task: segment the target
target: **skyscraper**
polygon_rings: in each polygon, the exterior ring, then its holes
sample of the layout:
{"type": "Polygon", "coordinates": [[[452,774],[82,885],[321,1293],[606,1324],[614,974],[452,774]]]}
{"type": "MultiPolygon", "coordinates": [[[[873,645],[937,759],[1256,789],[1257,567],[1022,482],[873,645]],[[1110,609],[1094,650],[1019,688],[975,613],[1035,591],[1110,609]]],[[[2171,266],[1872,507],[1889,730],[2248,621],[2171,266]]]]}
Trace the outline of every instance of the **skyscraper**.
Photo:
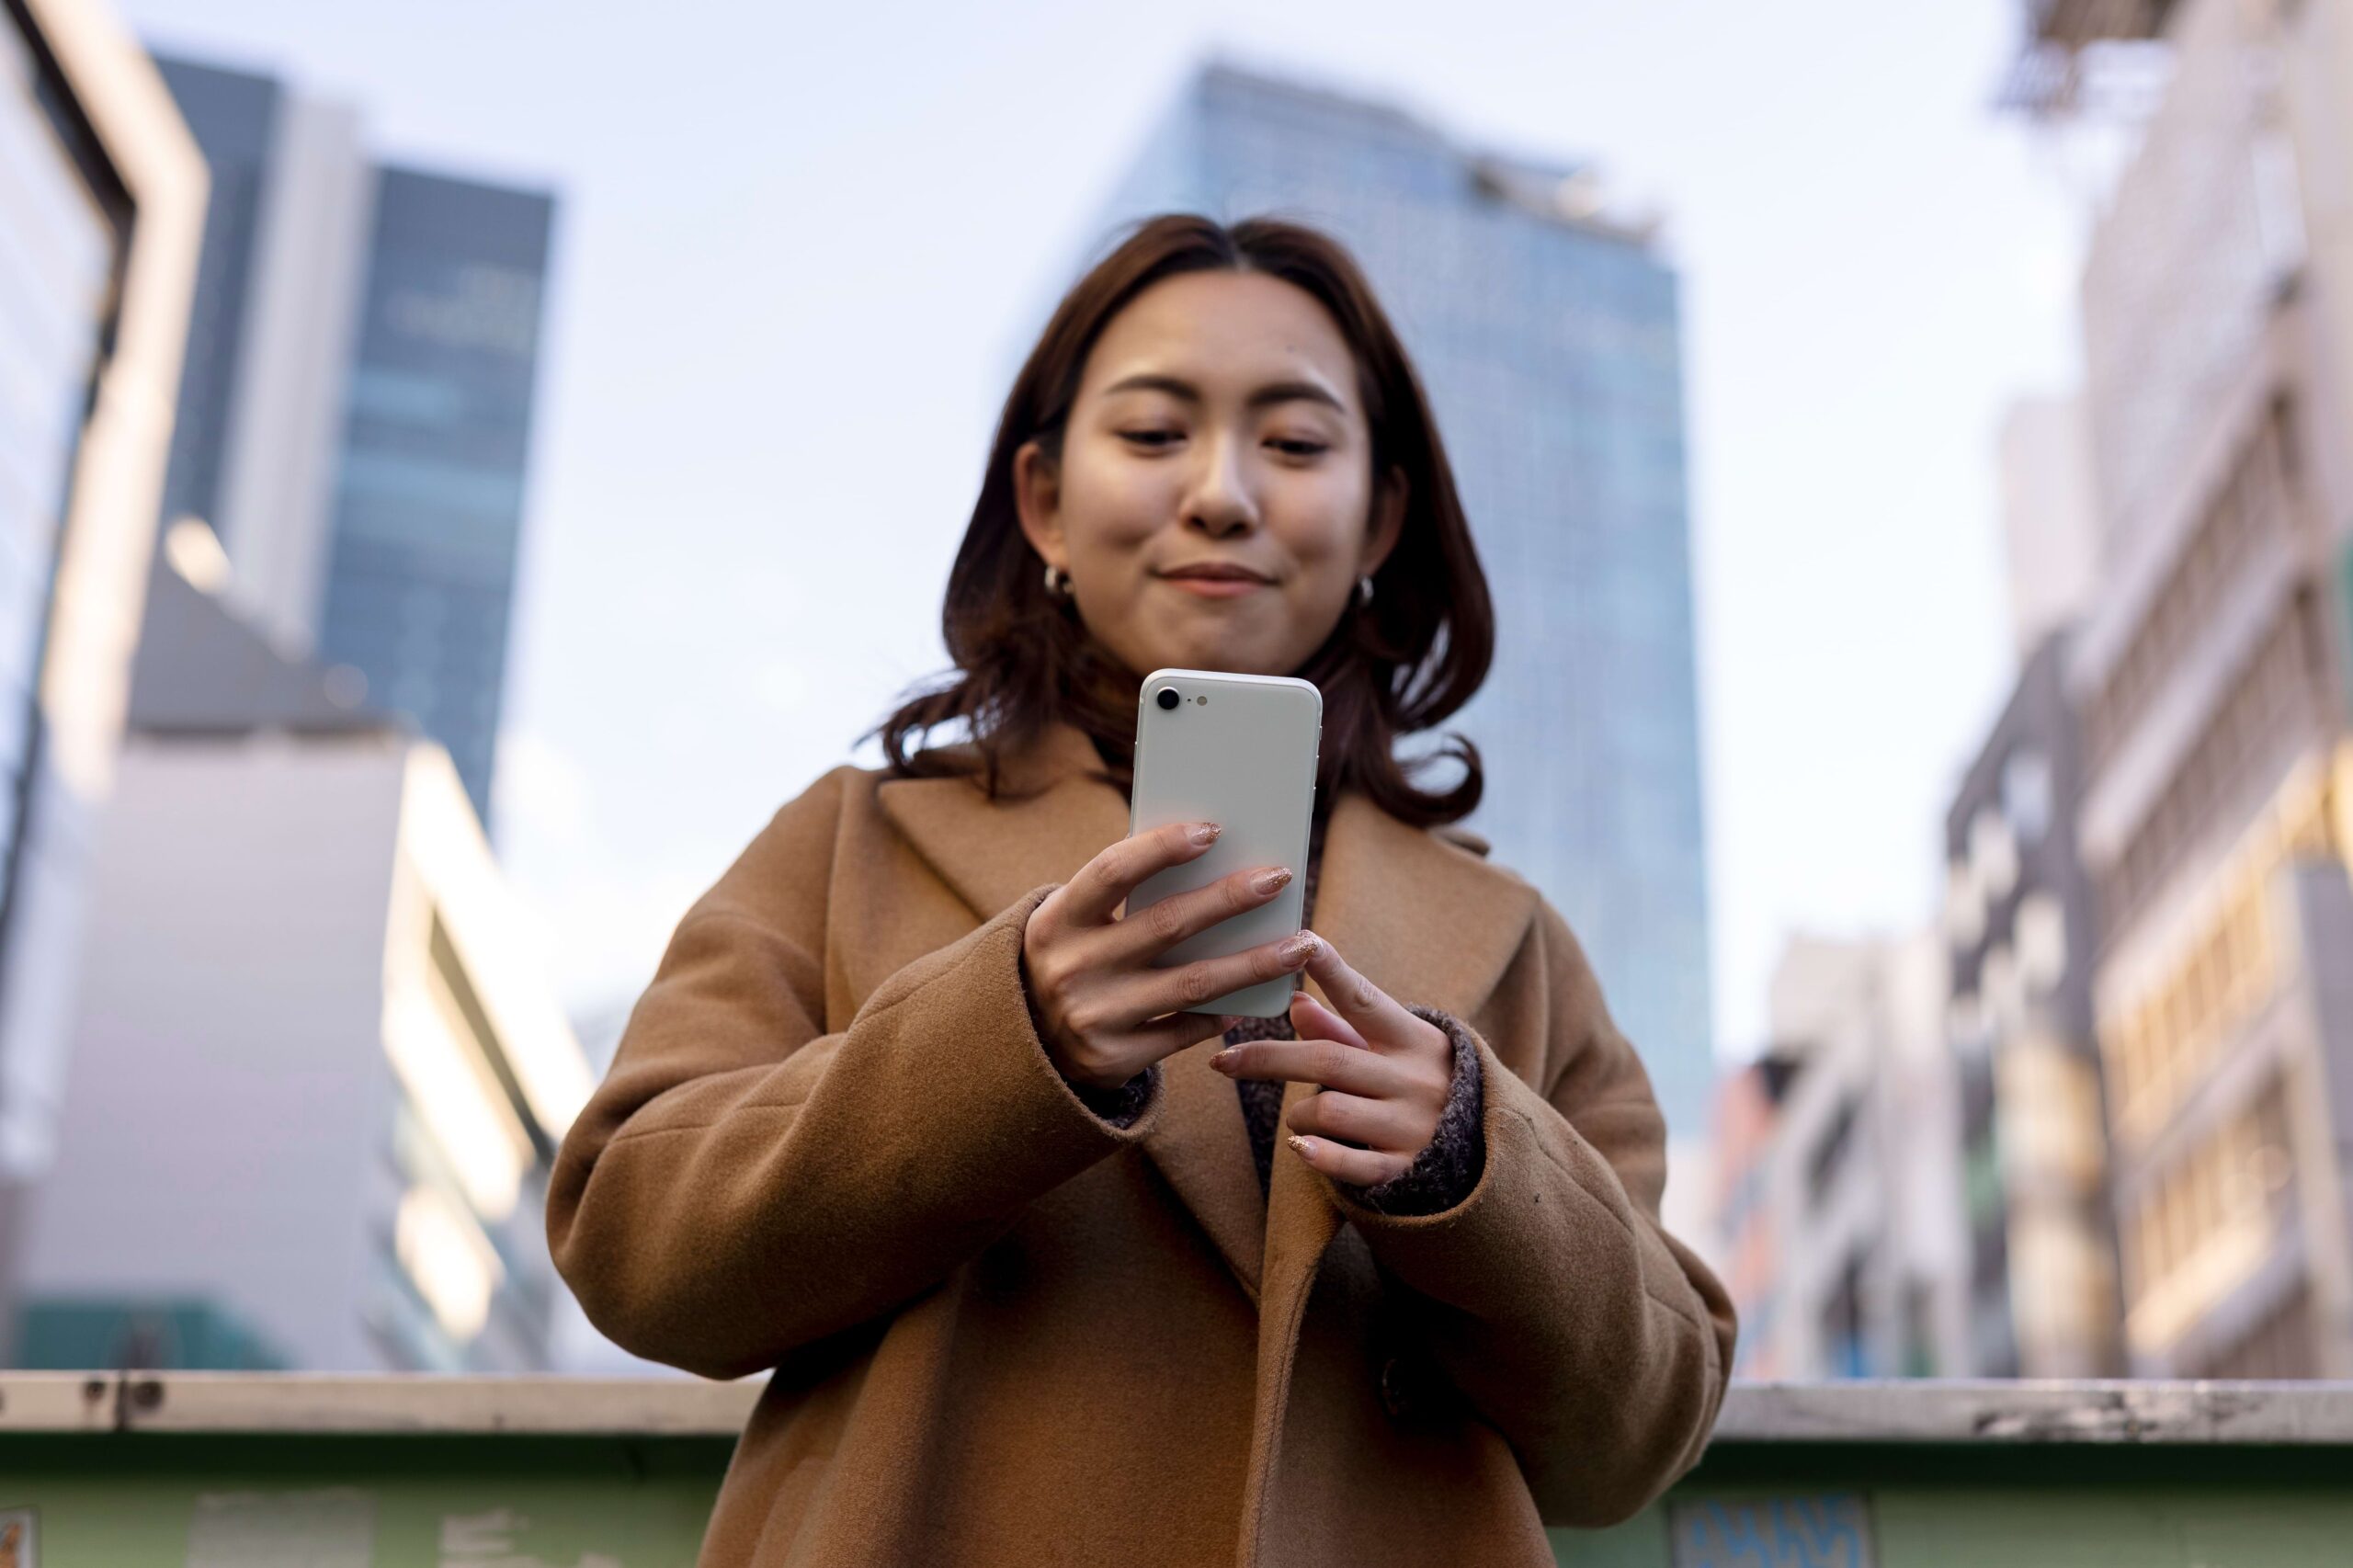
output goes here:
{"type": "Polygon", "coordinates": [[[225,191],[207,231],[198,310],[165,514],[203,518],[222,539],[236,574],[227,598],[290,655],[316,654],[376,707],[406,715],[449,751],[478,813],[488,821],[533,408],[542,290],[554,210],[550,195],[369,163],[349,109],[305,97],[267,78],[170,60],[165,73],[225,191]]]}
{"type": "Polygon", "coordinates": [[[1264,212],[1310,222],[1343,241],[1366,268],[1425,380],[1495,598],[1499,647],[1488,686],[1460,721],[1487,764],[1487,796],[1471,824],[1492,840],[1496,859],[1529,877],[1565,915],[1586,946],[1618,1023],[1641,1051],[1677,1140],[1705,1132],[1713,1076],[1677,278],[1645,227],[1606,216],[1591,172],[1479,153],[1396,109],[1214,65],[1191,79],[1109,202],[1103,231],[1159,210],[1187,210],[1230,221],[1264,212]]]}
{"type": "Polygon", "coordinates": [[[487,824],[518,547],[538,347],[540,295],[553,209],[551,198],[394,167],[381,176],[359,342],[342,448],[319,648],[324,660],[360,671],[373,701],[411,715],[449,749],[477,812],[487,824]]]}
{"type": "Polygon", "coordinates": [[[204,170],[186,129],[145,60],[104,4],[11,0],[0,8],[0,1339],[9,1333],[22,1193],[50,1164],[97,816],[112,786],[142,591],[169,443],[164,411],[177,382],[204,204],[204,170]]]}

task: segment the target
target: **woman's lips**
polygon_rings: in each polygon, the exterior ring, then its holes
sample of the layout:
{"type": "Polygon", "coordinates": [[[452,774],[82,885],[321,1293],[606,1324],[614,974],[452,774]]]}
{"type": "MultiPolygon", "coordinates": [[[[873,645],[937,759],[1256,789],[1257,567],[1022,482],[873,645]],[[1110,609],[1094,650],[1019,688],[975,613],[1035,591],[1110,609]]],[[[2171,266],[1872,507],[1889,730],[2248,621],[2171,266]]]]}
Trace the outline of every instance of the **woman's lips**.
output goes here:
{"type": "Polygon", "coordinates": [[[1174,586],[1201,597],[1217,598],[1241,597],[1269,585],[1257,578],[1234,576],[1172,575],[1163,579],[1174,586]]]}

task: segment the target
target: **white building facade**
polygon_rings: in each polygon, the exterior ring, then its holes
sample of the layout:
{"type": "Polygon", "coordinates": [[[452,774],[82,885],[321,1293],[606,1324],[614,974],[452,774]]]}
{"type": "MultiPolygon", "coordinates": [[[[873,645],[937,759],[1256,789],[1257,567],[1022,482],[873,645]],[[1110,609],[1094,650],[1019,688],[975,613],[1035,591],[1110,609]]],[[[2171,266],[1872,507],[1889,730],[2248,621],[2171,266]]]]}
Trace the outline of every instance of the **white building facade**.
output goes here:
{"type": "Polygon", "coordinates": [[[201,651],[141,671],[140,697],[101,849],[58,1154],[33,1208],[22,1356],[32,1364],[238,1364],[316,1369],[534,1370],[550,1368],[556,1282],[545,1247],[541,1202],[552,1152],[592,1085],[587,1062],[551,997],[448,754],[404,726],[339,708],[316,691],[316,668],[278,665],[275,684],[256,674],[276,656],[184,581],[159,574],[151,639],[214,615],[201,651]]]}

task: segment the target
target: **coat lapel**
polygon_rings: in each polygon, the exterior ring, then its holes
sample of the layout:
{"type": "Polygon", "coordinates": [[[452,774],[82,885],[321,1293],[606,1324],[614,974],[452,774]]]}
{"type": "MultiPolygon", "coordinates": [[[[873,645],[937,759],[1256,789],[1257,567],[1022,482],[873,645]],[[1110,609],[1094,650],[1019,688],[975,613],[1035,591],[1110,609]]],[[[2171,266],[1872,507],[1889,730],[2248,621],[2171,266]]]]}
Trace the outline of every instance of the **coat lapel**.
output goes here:
{"type": "MultiPolygon", "coordinates": [[[[1538,899],[1531,886],[1470,852],[1390,816],[1360,793],[1347,792],[1336,803],[1326,832],[1313,926],[1350,965],[1401,1003],[1438,1007],[1468,1021],[1485,1001],[1520,945],[1538,899]]],[[[1261,1433],[1279,1429],[1282,1387],[1266,1358],[1285,1358],[1317,1266],[1341,1221],[1327,1183],[1279,1140],[1269,1185],[1261,1309],[1265,1322],[1288,1325],[1279,1334],[1261,1336],[1261,1393],[1278,1403],[1262,1413],[1261,1433]]],[[[1311,1087],[1292,1083],[1284,1095],[1285,1117],[1311,1087]]],[[[1308,987],[1323,1000],[1323,988],[1311,979],[1308,987]]]]}
{"type": "MultiPolygon", "coordinates": [[[[1313,925],[1352,965],[1401,1001],[1438,1006],[1466,1018],[1484,1001],[1519,945],[1536,902],[1532,888],[1472,854],[1392,818],[1351,790],[1336,801],[1325,834],[1313,925]]],[[[981,919],[986,919],[1041,882],[1066,881],[1097,853],[1128,833],[1128,806],[1116,786],[1087,776],[1099,765],[1091,742],[1074,726],[1056,724],[1029,755],[1007,762],[1007,782],[1021,798],[989,799],[965,778],[889,780],[878,787],[878,802],[911,846],[981,919]]],[[[1215,1042],[1192,1047],[1165,1063],[1162,1110],[1142,1146],[1252,1298],[1292,1314],[1339,1220],[1323,1182],[1279,1141],[1269,1194],[1262,1199],[1234,1086],[1206,1065],[1215,1042]]],[[[1286,1095],[1286,1108],[1303,1091],[1294,1084],[1286,1095]]]]}
{"type": "MultiPolygon", "coordinates": [[[[1313,926],[1351,966],[1400,1002],[1435,1006],[1469,1021],[1489,996],[1521,943],[1538,900],[1533,888],[1473,854],[1390,817],[1360,794],[1347,793],[1336,803],[1326,835],[1313,926]]],[[[1258,1561],[1259,1535],[1281,1446],[1291,1381],[1289,1375],[1314,1282],[1343,1221],[1329,1184],[1280,1141],[1275,1149],[1267,1204],[1253,1444],[1245,1483],[1245,1564],[1258,1561]]],[[[1313,1089],[1295,1082],[1284,1094],[1285,1116],[1313,1089]]]]}
{"type": "MultiPolygon", "coordinates": [[[[1129,808],[1116,786],[1087,776],[1100,765],[1090,741],[1075,727],[1057,724],[1030,756],[1007,760],[1006,781],[1013,794],[992,802],[975,783],[961,778],[890,780],[878,787],[878,801],[913,848],[982,921],[1043,882],[1066,881],[1103,848],[1128,834],[1129,808]]],[[[1265,1210],[1234,1085],[1206,1065],[1214,1041],[1190,1048],[1164,1062],[1162,1108],[1142,1145],[1177,1197],[1212,1242],[1236,1280],[1255,1302],[1265,1233],[1265,1210]]]]}
{"type": "Polygon", "coordinates": [[[1065,881],[1099,850],[1128,833],[1128,805],[1113,784],[1087,776],[1101,766],[1086,735],[1071,725],[1056,724],[1030,755],[1009,760],[1004,773],[1008,792],[992,801],[974,780],[963,777],[888,779],[878,787],[876,801],[914,849],[983,922],[1041,883],[1065,881]]]}
{"type": "Polygon", "coordinates": [[[1536,908],[1537,894],[1528,883],[1466,850],[1391,816],[1360,793],[1348,790],[1333,806],[1319,875],[1313,926],[1357,970],[1402,1003],[1439,1007],[1467,1020],[1490,994],[1519,945],[1536,908]]]}

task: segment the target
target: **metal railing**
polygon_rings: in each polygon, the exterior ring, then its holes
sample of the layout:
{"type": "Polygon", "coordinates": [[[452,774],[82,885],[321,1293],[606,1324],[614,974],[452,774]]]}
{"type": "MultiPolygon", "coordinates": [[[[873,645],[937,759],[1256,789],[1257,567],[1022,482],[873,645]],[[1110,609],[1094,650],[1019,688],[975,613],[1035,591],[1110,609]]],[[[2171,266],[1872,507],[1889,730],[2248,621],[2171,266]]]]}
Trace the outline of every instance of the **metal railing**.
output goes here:
{"type": "MultiPolygon", "coordinates": [[[[35,1533],[40,1568],[173,1568],[283,1549],[381,1567],[492,1562],[688,1568],[733,1444],[758,1393],[758,1382],[189,1373],[0,1373],[0,1528],[19,1518],[35,1533]]],[[[1712,1567],[1938,1568],[1952,1564],[2333,1564],[2353,1561],[2353,1383],[1899,1382],[1734,1385],[1704,1462],[1655,1506],[1611,1530],[1552,1532],[1560,1562],[1608,1568],[1712,1567]]]]}

